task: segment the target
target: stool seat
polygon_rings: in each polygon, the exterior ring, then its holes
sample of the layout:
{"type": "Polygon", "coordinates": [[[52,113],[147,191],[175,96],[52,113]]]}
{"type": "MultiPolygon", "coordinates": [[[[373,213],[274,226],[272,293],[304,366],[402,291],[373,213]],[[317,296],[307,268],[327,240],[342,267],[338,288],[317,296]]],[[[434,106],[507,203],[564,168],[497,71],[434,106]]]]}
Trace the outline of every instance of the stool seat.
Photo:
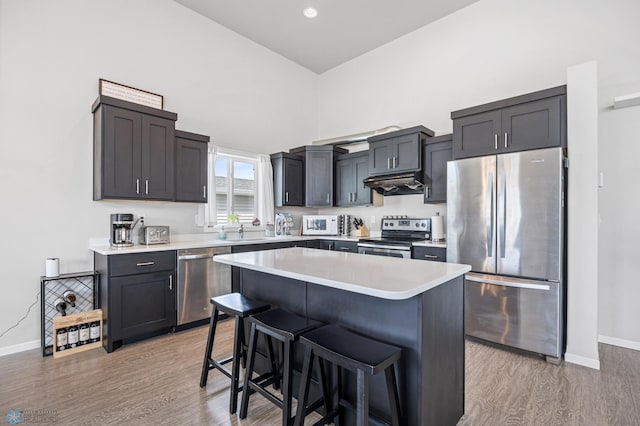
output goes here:
{"type": "Polygon", "coordinates": [[[244,342],[244,319],[250,315],[268,310],[271,306],[267,303],[252,300],[238,293],[232,293],[211,298],[210,302],[213,306],[212,313],[200,381],[200,387],[204,388],[207,382],[209,371],[215,369],[231,379],[229,413],[234,414],[237,410],[237,401],[239,392],[243,389],[239,382],[239,376],[240,360],[246,361],[246,346],[244,342]],[[235,318],[235,326],[233,352],[232,356],[222,359],[213,359],[212,354],[219,311],[235,318]],[[229,363],[233,364],[230,371],[224,365],[229,363]]]}
{"type": "Polygon", "coordinates": [[[352,370],[363,370],[369,374],[374,375],[383,370],[399,359],[402,350],[397,347],[362,336],[335,325],[327,325],[304,334],[300,339],[303,344],[311,346],[318,356],[352,370]]]}
{"type": "Polygon", "coordinates": [[[275,337],[280,336],[280,340],[288,340],[295,341],[302,334],[323,325],[324,323],[303,317],[281,309],[273,309],[261,313],[255,314],[249,318],[250,323],[255,323],[259,330],[270,334],[275,337]]]}
{"type": "Polygon", "coordinates": [[[232,293],[214,297],[210,299],[210,303],[226,314],[232,316],[243,318],[269,309],[270,305],[266,303],[250,299],[239,293],[232,293]]]}

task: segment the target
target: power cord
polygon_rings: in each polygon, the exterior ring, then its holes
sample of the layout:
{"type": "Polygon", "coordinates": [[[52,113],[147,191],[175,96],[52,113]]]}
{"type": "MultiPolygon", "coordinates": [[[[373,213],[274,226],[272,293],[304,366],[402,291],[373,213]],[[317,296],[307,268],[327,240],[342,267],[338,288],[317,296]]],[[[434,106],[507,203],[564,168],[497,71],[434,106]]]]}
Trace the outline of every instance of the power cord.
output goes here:
{"type": "Polygon", "coordinates": [[[36,294],[36,300],[29,306],[27,311],[23,317],[19,319],[17,323],[7,329],[1,333],[0,334],[0,338],[1,338],[11,330],[15,328],[23,321],[27,318],[30,313],[31,309],[38,303],[40,291],[36,294]]]}

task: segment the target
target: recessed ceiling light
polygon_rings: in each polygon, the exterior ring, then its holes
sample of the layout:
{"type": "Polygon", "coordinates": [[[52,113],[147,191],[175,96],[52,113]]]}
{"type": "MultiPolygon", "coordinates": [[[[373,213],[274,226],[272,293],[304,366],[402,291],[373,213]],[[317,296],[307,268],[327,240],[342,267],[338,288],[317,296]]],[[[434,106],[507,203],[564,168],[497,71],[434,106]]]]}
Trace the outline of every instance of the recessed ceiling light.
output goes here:
{"type": "Polygon", "coordinates": [[[311,7],[308,7],[303,10],[303,15],[308,18],[311,19],[312,19],[318,16],[318,12],[315,8],[311,7]]]}

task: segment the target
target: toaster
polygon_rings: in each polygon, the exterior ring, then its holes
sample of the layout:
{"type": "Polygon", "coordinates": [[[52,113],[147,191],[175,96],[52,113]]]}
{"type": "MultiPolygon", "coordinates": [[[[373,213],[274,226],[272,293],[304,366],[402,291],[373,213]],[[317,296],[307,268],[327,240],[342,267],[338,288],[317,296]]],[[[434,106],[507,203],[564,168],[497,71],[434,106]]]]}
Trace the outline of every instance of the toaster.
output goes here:
{"type": "Polygon", "coordinates": [[[155,244],[170,243],[170,230],[169,226],[145,226],[141,228],[140,235],[140,244],[155,244]]]}

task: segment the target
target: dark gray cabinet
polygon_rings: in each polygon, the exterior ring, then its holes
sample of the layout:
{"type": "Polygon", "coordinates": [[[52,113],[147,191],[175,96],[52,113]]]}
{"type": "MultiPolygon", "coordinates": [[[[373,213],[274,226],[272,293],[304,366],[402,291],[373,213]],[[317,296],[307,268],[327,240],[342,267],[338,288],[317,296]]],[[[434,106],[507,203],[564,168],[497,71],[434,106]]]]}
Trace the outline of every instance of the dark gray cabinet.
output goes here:
{"type": "Polygon", "coordinates": [[[369,174],[373,176],[400,173],[399,172],[417,171],[421,169],[422,151],[422,145],[425,139],[434,135],[433,131],[423,126],[418,126],[368,138],[369,148],[369,174]]]}
{"type": "Polygon", "coordinates": [[[176,324],[175,268],[176,262],[175,251],[128,254],[107,256],[95,253],[94,258],[95,269],[100,275],[98,306],[103,310],[103,345],[108,353],[120,347],[128,338],[132,340],[160,333],[171,331],[176,324]]]}
{"type": "Polygon", "coordinates": [[[335,165],[336,190],[335,201],[335,206],[351,206],[371,204],[371,189],[363,185],[363,180],[369,177],[369,155],[368,151],[339,155],[335,165]]]}
{"type": "Polygon", "coordinates": [[[332,240],[326,240],[322,239],[324,240],[319,240],[320,243],[318,248],[326,250],[348,252],[357,253],[357,241],[332,240]]]}
{"type": "Polygon", "coordinates": [[[271,155],[271,159],[274,178],[274,201],[276,207],[291,206],[303,206],[304,202],[304,164],[301,156],[282,152],[271,155]]]}
{"type": "Polygon", "coordinates": [[[333,206],[334,200],[334,165],[337,155],[349,152],[341,148],[328,145],[322,146],[304,146],[290,150],[290,153],[304,156],[304,197],[305,201],[304,205],[308,207],[328,207],[333,206]]]}
{"type": "Polygon", "coordinates": [[[412,249],[412,254],[411,258],[414,259],[429,260],[431,261],[446,262],[446,248],[437,247],[415,246],[412,249]]]}
{"type": "Polygon", "coordinates": [[[425,189],[424,192],[424,203],[445,203],[447,194],[447,162],[453,159],[452,148],[452,134],[449,134],[436,137],[429,138],[424,147],[424,154],[423,167],[425,189]]]}
{"type": "Polygon", "coordinates": [[[101,95],[94,103],[92,109],[94,116],[94,200],[107,199],[128,199],[173,200],[175,191],[175,138],[174,133],[177,114],[140,105],[101,95]]]}
{"type": "Polygon", "coordinates": [[[566,86],[553,88],[458,111],[452,112],[453,126],[453,155],[455,159],[551,147],[566,146],[566,86]]]}
{"type": "Polygon", "coordinates": [[[176,178],[175,201],[206,203],[208,200],[207,189],[208,167],[208,150],[209,136],[176,130],[175,135],[176,171],[176,178]]]}

